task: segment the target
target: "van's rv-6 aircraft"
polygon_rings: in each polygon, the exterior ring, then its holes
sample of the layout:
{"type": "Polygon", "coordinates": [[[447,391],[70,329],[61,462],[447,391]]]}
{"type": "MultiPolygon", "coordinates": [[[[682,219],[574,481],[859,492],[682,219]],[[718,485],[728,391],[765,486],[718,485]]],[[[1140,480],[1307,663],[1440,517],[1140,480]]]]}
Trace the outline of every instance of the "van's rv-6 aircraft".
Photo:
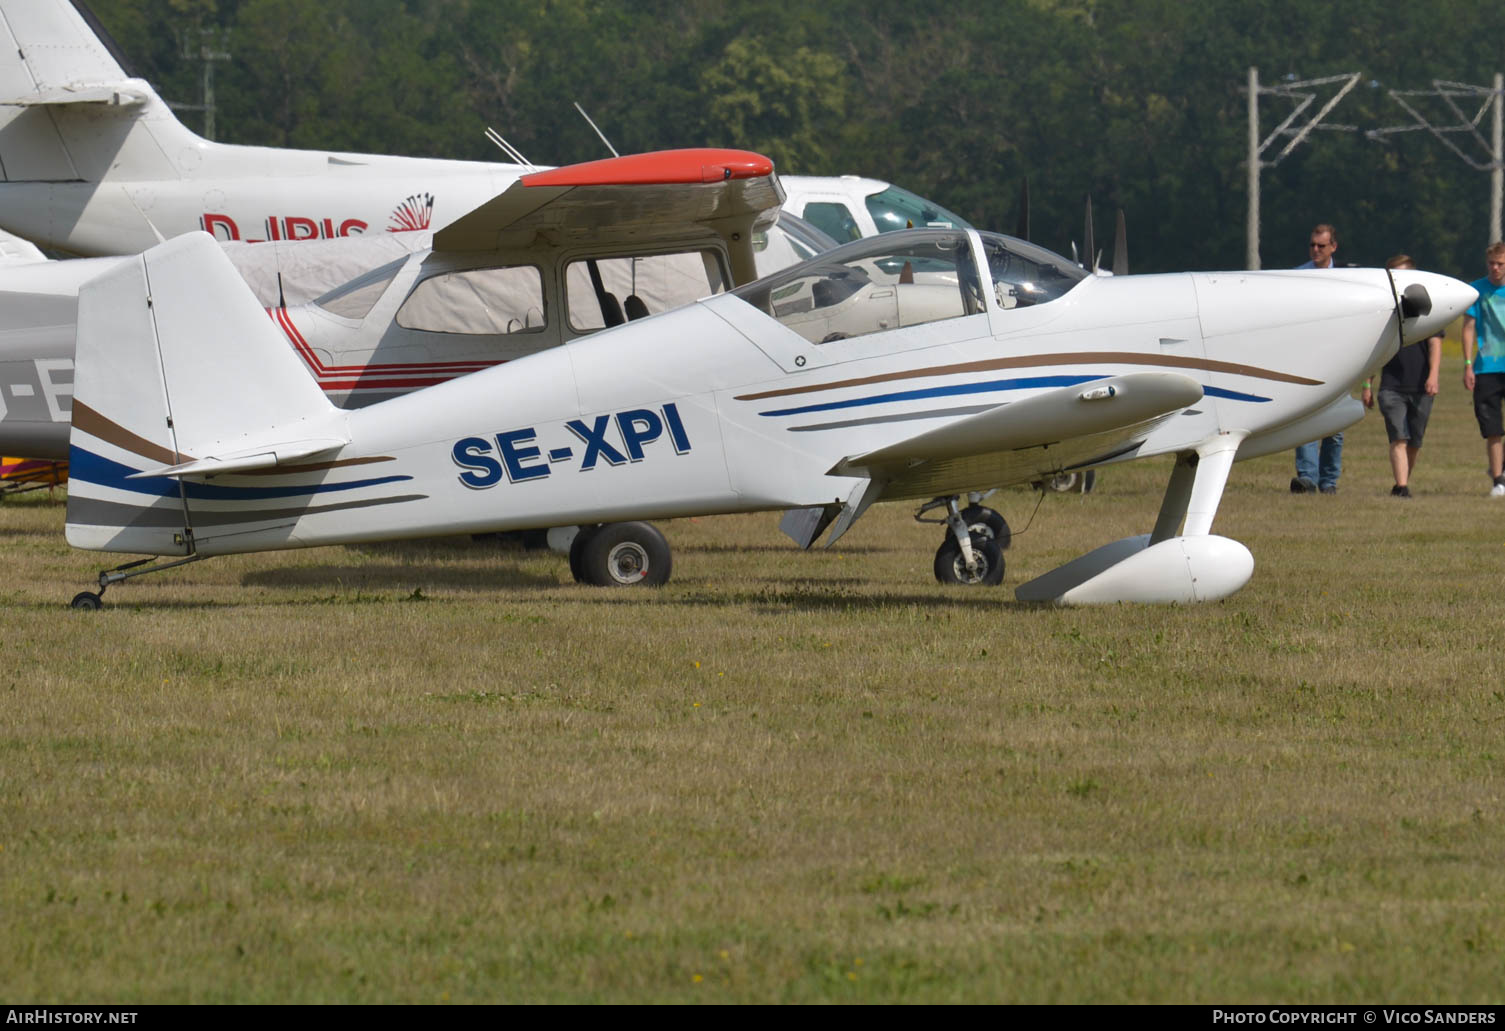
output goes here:
{"type": "Polygon", "coordinates": [[[1153,532],[1104,546],[1017,589],[1020,599],[1066,603],[1217,600],[1251,577],[1254,559],[1243,545],[1210,532],[1232,462],[1333,433],[1363,415],[1350,385],[1406,343],[1437,333],[1476,297],[1463,282],[1419,271],[1248,272],[1100,278],[1037,246],[977,230],[918,229],[858,241],[746,286],[354,411],[335,407],[313,381],[216,243],[203,233],[175,238],[102,274],[81,289],[67,538],[77,548],[155,555],[99,574],[100,591],[78,594],[74,607],[100,608],[105,587],[128,578],[221,554],[578,523],[570,565],[576,580],[603,585],[665,583],[672,561],[664,536],[643,520],[755,510],[805,509],[800,543],[841,536],[877,500],[942,498],[950,518],[934,568],[947,582],[997,584],[1004,570],[999,542],[972,532],[958,505],[966,492],[1149,455],[1177,456],[1153,532]]]}

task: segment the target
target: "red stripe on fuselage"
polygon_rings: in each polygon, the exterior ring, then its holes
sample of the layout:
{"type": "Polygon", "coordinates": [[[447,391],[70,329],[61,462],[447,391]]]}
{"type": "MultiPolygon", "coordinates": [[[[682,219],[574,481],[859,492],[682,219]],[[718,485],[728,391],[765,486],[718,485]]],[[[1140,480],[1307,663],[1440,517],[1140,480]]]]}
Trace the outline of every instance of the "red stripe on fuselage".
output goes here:
{"type": "Polygon", "coordinates": [[[504,363],[499,361],[404,363],[326,366],[297,327],[286,308],[267,308],[269,315],[279,326],[322,389],[327,392],[370,388],[411,390],[434,385],[504,363]]]}

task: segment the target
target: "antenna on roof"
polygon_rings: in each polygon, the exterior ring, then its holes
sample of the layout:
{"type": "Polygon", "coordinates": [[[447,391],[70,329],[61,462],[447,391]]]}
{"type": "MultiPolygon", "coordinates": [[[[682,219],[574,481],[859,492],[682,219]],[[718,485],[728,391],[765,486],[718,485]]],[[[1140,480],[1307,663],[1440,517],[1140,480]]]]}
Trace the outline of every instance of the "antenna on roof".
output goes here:
{"type": "Polygon", "coordinates": [[[587,122],[596,133],[603,143],[611,153],[613,157],[620,157],[618,152],[604,134],[586,112],[580,104],[576,101],[573,106],[587,122]]]}
{"type": "Polygon", "coordinates": [[[538,167],[529,161],[494,129],[487,127],[486,135],[489,140],[506,154],[515,162],[528,168],[535,172],[538,167]]]}

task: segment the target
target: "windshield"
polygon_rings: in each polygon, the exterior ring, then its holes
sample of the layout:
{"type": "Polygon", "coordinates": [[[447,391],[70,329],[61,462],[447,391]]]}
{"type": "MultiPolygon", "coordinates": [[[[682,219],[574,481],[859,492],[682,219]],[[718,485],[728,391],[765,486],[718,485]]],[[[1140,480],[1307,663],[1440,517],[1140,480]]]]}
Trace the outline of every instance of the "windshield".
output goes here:
{"type": "Polygon", "coordinates": [[[880,233],[911,228],[938,227],[963,229],[972,228],[970,223],[932,201],[897,186],[890,186],[885,190],[867,197],[865,203],[880,233]]]}
{"type": "Polygon", "coordinates": [[[802,260],[838,247],[837,241],[812,223],[787,211],[781,211],[777,220],[777,227],[784,231],[796,251],[802,260]]]}
{"type": "Polygon", "coordinates": [[[989,232],[979,232],[998,306],[1007,309],[1045,303],[1066,293],[1090,273],[1068,259],[1047,249],[1017,238],[989,232]]]}
{"type": "Polygon", "coordinates": [[[406,262],[405,257],[356,278],[316,298],[312,303],[335,315],[355,320],[363,319],[379,299],[406,262]]]}
{"type": "Polygon", "coordinates": [[[770,315],[812,343],[820,344],[882,331],[980,313],[985,309],[969,241],[964,231],[916,230],[856,241],[734,291],[734,295],[770,315]]]}

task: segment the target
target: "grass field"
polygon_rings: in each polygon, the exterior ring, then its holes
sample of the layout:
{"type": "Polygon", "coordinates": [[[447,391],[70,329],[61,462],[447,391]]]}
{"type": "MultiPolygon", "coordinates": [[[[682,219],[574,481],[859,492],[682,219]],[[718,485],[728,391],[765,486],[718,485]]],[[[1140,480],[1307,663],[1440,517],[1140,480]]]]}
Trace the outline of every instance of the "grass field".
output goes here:
{"type": "Polygon", "coordinates": [[[65,609],[102,563],[62,542],[63,505],[36,497],[0,503],[7,574],[0,593],[0,1001],[184,1002],[808,1001],[913,1002],[1498,1002],[1505,998],[1505,686],[1501,676],[1505,502],[1493,500],[1454,353],[1409,503],[1393,499],[1379,415],[1349,431],[1340,495],[1291,497],[1289,454],[1236,465],[1215,528],[1255,554],[1254,580],[1226,602],[1197,607],[1029,608],[1013,602],[1012,587],[1096,545],[1151,527],[1170,464],[1155,460],[1107,470],[1091,496],[1046,496],[1007,490],[994,498],[1018,531],[1004,590],[941,589],[929,573],[940,534],[897,505],[877,508],[832,552],[797,553],[777,534],[774,515],[663,523],[677,556],[673,583],[656,593],[577,588],[559,557],[449,541],[222,558],[112,588],[99,614],[65,609]]]}

